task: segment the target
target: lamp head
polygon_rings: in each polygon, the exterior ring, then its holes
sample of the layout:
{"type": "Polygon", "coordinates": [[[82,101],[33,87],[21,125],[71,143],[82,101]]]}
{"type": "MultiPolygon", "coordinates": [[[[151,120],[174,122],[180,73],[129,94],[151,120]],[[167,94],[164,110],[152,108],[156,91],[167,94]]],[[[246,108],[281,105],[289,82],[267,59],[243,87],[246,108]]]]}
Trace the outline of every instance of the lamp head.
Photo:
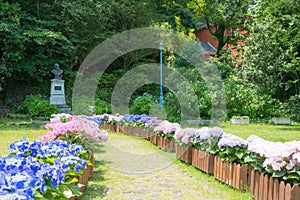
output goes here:
{"type": "Polygon", "coordinates": [[[159,45],[159,49],[162,50],[163,50],[163,42],[161,41],[159,45]]]}

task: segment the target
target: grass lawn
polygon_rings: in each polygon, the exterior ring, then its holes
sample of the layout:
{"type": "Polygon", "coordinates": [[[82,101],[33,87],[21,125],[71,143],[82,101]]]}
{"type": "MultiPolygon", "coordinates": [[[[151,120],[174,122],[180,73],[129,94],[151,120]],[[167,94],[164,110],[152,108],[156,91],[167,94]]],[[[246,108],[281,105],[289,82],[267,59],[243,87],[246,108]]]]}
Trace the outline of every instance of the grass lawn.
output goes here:
{"type": "Polygon", "coordinates": [[[280,125],[260,124],[238,125],[230,124],[232,123],[228,122],[224,124],[223,129],[225,132],[237,135],[245,139],[251,135],[256,135],[264,139],[272,141],[285,142],[287,141],[300,140],[300,124],[294,125],[280,125]]]}
{"type": "Polygon", "coordinates": [[[4,156],[8,154],[7,150],[10,144],[16,141],[18,141],[25,137],[28,139],[26,140],[32,141],[36,140],[39,136],[44,134],[45,133],[49,131],[42,127],[45,125],[32,125],[30,120],[22,120],[2,119],[0,117],[0,156],[4,156]]]}

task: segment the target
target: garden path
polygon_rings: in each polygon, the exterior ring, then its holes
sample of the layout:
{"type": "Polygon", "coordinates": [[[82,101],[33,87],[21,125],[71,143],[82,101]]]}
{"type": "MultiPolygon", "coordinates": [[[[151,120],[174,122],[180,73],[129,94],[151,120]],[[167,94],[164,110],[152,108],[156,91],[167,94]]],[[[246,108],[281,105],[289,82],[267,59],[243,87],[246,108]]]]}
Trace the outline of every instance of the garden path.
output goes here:
{"type": "Polygon", "coordinates": [[[93,181],[89,182],[89,186],[80,200],[97,199],[116,199],[133,200],[156,199],[170,200],[177,199],[195,200],[226,199],[230,200],[251,199],[249,192],[242,193],[216,181],[213,177],[199,171],[188,165],[176,160],[174,153],[167,153],[160,150],[149,142],[144,139],[119,133],[110,133],[109,137],[109,141],[96,151],[95,156],[95,167],[93,181]]]}

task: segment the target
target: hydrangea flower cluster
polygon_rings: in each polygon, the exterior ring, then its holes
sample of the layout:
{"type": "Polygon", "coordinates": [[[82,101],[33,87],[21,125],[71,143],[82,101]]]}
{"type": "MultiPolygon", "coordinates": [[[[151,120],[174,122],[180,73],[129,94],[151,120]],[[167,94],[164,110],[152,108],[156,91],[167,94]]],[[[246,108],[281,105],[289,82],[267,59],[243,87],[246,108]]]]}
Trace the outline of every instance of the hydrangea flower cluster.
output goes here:
{"type": "Polygon", "coordinates": [[[89,116],[81,115],[77,117],[81,118],[86,119],[90,121],[94,121],[98,126],[101,126],[102,122],[101,117],[99,115],[95,116],[89,116]]]}
{"type": "Polygon", "coordinates": [[[56,166],[51,166],[50,164],[38,162],[36,158],[30,157],[24,157],[20,155],[15,156],[11,155],[5,157],[0,157],[0,195],[1,199],[11,199],[9,198],[18,199],[33,199],[34,193],[38,192],[42,194],[47,190],[46,180],[50,180],[50,186],[55,187],[64,181],[64,173],[62,169],[56,166]]]}
{"type": "Polygon", "coordinates": [[[189,145],[194,143],[195,134],[197,131],[197,129],[191,128],[186,128],[184,129],[181,128],[177,129],[175,133],[174,138],[179,144],[184,145],[189,145]]]}
{"type": "Polygon", "coordinates": [[[99,142],[100,140],[104,142],[108,140],[108,135],[107,131],[103,130],[100,130],[99,125],[100,123],[101,125],[101,120],[99,116],[92,117],[82,116],[73,116],[66,114],[61,114],[57,115],[53,115],[51,120],[50,118],[50,123],[46,124],[45,127],[52,130],[42,136],[41,135],[39,139],[43,141],[50,141],[55,139],[59,136],[61,135],[72,134],[77,134],[81,135],[81,136],[94,141],[99,142]]]}
{"type": "Polygon", "coordinates": [[[108,124],[112,124],[114,125],[118,123],[121,123],[123,119],[123,116],[119,115],[105,114],[101,114],[103,115],[99,115],[99,116],[101,119],[103,123],[108,124]]]}
{"type": "Polygon", "coordinates": [[[247,141],[239,137],[232,134],[226,133],[224,133],[218,143],[219,151],[220,158],[227,161],[233,162],[237,162],[243,164],[245,163],[245,159],[249,154],[249,153],[247,149],[247,141]]]}
{"type": "Polygon", "coordinates": [[[247,146],[247,141],[235,135],[227,133],[224,133],[222,136],[222,137],[218,143],[219,148],[226,147],[240,147],[247,146]]]}
{"type": "Polygon", "coordinates": [[[192,145],[197,148],[201,150],[209,152],[214,154],[218,153],[219,149],[217,145],[220,139],[223,135],[223,130],[219,127],[215,127],[211,128],[207,127],[203,127],[199,129],[185,128],[187,129],[178,129],[175,133],[174,138],[179,144],[184,145],[192,145]]]}
{"type": "Polygon", "coordinates": [[[180,129],[180,125],[177,123],[172,123],[168,121],[164,120],[166,121],[162,121],[159,125],[154,128],[154,132],[156,132],[158,136],[159,135],[163,137],[174,137],[175,132],[179,129],[180,129]]]}
{"type": "Polygon", "coordinates": [[[156,128],[154,127],[159,126],[159,124],[163,121],[155,118],[151,118],[151,119],[145,122],[145,127],[152,128],[156,128]]]}
{"type": "Polygon", "coordinates": [[[300,165],[300,141],[294,141],[282,143],[283,142],[273,142],[265,140],[253,135],[248,137],[247,141],[248,143],[248,151],[255,153],[257,157],[259,157],[263,167],[264,167],[267,172],[273,172],[273,177],[275,174],[284,176],[292,172],[295,167],[299,169],[300,165]]]}
{"type": "Polygon", "coordinates": [[[122,119],[127,122],[135,122],[140,121],[142,118],[149,117],[145,114],[139,115],[135,115],[125,114],[122,119]]]}
{"type": "Polygon", "coordinates": [[[29,142],[24,138],[22,140],[13,143],[8,147],[11,154],[5,157],[0,157],[0,197],[3,199],[34,199],[34,195],[37,194],[43,195],[47,191],[49,187],[55,188],[61,184],[65,184],[65,179],[68,173],[72,171],[78,173],[87,166],[87,161],[80,158],[81,152],[85,152],[85,149],[79,144],[69,144],[65,141],[59,140],[47,142],[41,142],[39,141],[29,142]]]}
{"type": "Polygon", "coordinates": [[[10,145],[8,151],[17,155],[25,156],[29,156],[41,158],[47,157],[68,156],[72,155],[73,156],[77,155],[81,152],[85,150],[81,144],[68,144],[68,142],[64,140],[58,140],[46,142],[37,141],[31,142],[27,141],[24,137],[21,141],[17,141],[11,144],[10,145]]]}

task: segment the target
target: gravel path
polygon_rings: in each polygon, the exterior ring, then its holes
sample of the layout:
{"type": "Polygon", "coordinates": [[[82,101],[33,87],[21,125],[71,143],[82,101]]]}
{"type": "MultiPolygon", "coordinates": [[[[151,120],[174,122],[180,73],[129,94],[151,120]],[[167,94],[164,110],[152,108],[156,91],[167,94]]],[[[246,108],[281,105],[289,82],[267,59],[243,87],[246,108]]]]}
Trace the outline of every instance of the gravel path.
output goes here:
{"type": "Polygon", "coordinates": [[[225,185],[215,181],[213,177],[199,171],[190,166],[176,160],[174,153],[167,153],[160,150],[148,141],[144,139],[117,133],[111,133],[109,136],[109,142],[105,143],[95,154],[96,160],[93,181],[89,182],[89,186],[80,200],[95,199],[109,199],[140,200],[154,199],[171,200],[175,199],[198,200],[206,200],[243,199],[252,199],[248,192],[242,193],[225,185]]]}

